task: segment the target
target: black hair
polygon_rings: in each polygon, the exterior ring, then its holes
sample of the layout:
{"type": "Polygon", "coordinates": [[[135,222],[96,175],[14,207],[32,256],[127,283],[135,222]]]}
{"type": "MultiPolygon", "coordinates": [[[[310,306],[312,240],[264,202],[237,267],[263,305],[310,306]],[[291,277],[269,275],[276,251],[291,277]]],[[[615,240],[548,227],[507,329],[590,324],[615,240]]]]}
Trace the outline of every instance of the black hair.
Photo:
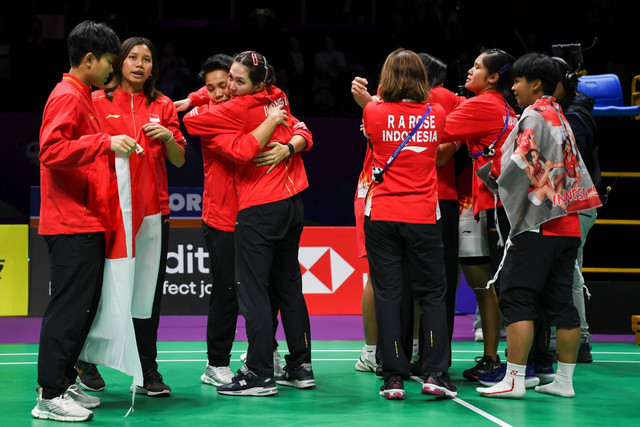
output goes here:
{"type": "Polygon", "coordinates": [[[228,73],[233,59],[230,55],[222,54],[217,54],[208,58],[203,62],[201,66],[201,70],[198,75],[198,77],[201,81],[205,81],[207,74],[217,70],[222,70],[228,73]]]}
{"type": "Polygon", "coordinates": [[[515,61],[514,57],[501,49],[493,48],[492,49],[488,49],[482,52],[484,66],[487,68],[488,76],[498,72],[499,76],[496,89],[501,92],[509,92],[513,83],[512,66],[515,61]]]}
{"type": "Polygon", "coordinates": [[[256,85],[262,82],[265,87],[273,85],[276,81],[275,69],[270,65],[265,57],[261,53],[253,51],[245,51],[234,56],[233,61],[244,65],[248,70],[248,76],[252,84],[256,85]]]}
{"type": "Polygon", "coordinates": [[[67,38],[68,52],[71,67],[76,67],[80,65],[86,54],[91,52],[99,60],[105,54],[110,53],[117,55],[120,51],[120,41],[113,29],[105,24],[87,20],[75,26],[67,38]]]}
{"type": "Polygon", "coordinates": [[[513,73],[514,77],[524,77],[529,82],[536,80],[540,80],[542,84],[542,90],[545,95],[553,95],[558,83],[561,79],[561,75],[560,70],[556,62],[549,56],[545,54],[533,52],[534,53],[528,53],[520,57],[513,65],[513,73]]]}
{"type": "Polygon", "coordinates": [[[447,71],[447,65],[439,59],[430,55],[426,53],[417,53],[422,62],[425,67],[430,87],[435,87],[441,84],[443,84],[446,79],[447,71]]]}
{"type": "Polygon", "coordinates": [[[143,92],[146,98],[147,105],[156,100],[162,93],[155,88],[159,75],[159,61],[156,48],[150,39],[142,37],[131,37],[124,41],[122,44],[120,53],[114,58],[113,65],[113,72],[111,77],[104,90],[108,99],[111,101],[113,100],[113,92],[121,85],[123,80],[122,67],[124,62],[131,51],[135,46],[142,45],[146,45],[149,49],[151,53],[152,65],[152,69],[150,77],[146,80],[143,86],[143,92]]]}

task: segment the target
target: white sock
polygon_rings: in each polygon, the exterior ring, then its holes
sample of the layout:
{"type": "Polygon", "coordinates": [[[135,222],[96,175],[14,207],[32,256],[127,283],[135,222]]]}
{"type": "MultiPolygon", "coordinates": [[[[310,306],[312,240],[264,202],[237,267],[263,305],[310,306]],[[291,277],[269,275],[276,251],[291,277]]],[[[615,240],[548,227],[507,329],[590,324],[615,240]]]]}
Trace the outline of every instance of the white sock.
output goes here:
{"type": "Polygon", "coordinates": [[[419,354],[419,339],[413,339],[412,356],[417,358],[419,354]]]}
{"type": "Polygon", "coordinates": [[[475,389],[483,395],[488,397],[513,398],[518,398],[523,397],[526,391],[524,384],[526,365],[519,365],[509,362],[507,362],[506,374],[502,381],[490,387],[479,387],[475,389]]]}
{"type": "Polygon", "coordinates": [[[536,392],[560,396],[562,397],[573,398],[575,395],[572,379],[576,364],[558,362],[558,366],[554,381],[545,385],[535,387],[536,392]]]}
{"type": "Polygon", "coordinates": [[[365,351],[369,353],[373,353],[375,356],[376,350],[377,345],[369,345],[365,344],[365,351]]]}

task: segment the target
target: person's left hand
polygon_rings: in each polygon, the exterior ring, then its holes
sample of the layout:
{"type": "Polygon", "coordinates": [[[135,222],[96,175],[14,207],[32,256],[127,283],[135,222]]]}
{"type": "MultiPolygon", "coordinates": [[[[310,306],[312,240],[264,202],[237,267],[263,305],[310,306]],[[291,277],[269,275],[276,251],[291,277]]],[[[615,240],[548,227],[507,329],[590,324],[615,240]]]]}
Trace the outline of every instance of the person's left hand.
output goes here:
{"type": "Polygon", "coordinates": [[[258,167],[266,166],[270,166],[266,173],[270,173],[280,162],[290,156],[289,146],[276,142],[270,142],[265,146],[272,147],[272,149],[268,151],[264,151],[254,158],[253,160],[258,167]]]}
{"type": "Polygon", "coordinates": [[[159,138],[166,142],[168,142],[173,135],[171,131],[166,128],[158,123],[148,122],[150,123],[146,123],[141,127],[146,136],[151,139],[157,139],[159,138]]]}

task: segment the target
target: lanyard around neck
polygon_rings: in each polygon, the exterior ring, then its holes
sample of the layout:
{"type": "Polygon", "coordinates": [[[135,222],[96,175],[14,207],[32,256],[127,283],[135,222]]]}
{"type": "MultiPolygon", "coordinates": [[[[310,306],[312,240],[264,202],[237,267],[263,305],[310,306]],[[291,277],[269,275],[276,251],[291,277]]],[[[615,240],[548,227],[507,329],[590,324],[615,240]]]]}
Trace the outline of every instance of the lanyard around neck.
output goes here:
{"type": "Polygon", "coordinates": [[[475,160],[480,156],[483,155],[491,157],[495,154],[495,150],[493,148],[495,145],[505,132],[508,126],[509,116],[509,108],[508,104],[505,99],[506,115],[504,125],[502,130],[498,136],[488,147],[484,147],[481,151],[478,152],[473,155],[472,159],[475,160]]]}

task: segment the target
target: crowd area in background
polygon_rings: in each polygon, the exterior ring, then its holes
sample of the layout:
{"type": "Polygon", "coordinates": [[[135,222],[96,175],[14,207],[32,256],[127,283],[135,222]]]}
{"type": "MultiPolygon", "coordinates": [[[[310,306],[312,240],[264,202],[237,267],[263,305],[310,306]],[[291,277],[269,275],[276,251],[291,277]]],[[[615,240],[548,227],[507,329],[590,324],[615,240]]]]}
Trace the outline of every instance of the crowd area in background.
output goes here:
{"type": "Polygon", "coordinates": [[[248,45],[269,57],[277,72],[277,84],[293,99],[297,115],[356,116],[360,114],[349,98],[348,88],[353,75],[363,75],[371,81],[377,81],[384,52],[389,52],[398,47],[430,52],[447,63],[449,72],[445,87],[457,91],[478,52],[484,47],[499,45],[518,56],[528,51],[549,52],[553,43],[581,43],[584,51],[585,67],[590,74],[611,72],[619,75],[626,96],[638,59],[631,54],[629,43],[619,37],[619,29],[627,27],[624,11],[607,2],[598,0],[549,3],[549,9],[557,19],[557,25],[536,25],[543,17],[537,16],[528,2],[498,1],[490,14],[480,2],[458,0],[379,2],[334,0],[321,2],[289,2],[269,7],[268,2],[245,2],[230,9],[233,2],[218,4],[215,10],[205,13],[197,6],[172,2],[141,1],[134,5],[115,2],[108,9],[92,2],[33,2],[17,5],[14,11],[0,13],[0,91],[3,100],[0,111],[41,111],[48,94],[59,78],[59,70],[69,67],[65,47],[65,34],[77,23],[87,18],[106,22],[123,37],[135,34],[142,34],[156,41],[162,62],[158,89],[173,99],[180,99],[202,84],[196,78],[203,57],[217,53],[235,54],[248,45]]]}

